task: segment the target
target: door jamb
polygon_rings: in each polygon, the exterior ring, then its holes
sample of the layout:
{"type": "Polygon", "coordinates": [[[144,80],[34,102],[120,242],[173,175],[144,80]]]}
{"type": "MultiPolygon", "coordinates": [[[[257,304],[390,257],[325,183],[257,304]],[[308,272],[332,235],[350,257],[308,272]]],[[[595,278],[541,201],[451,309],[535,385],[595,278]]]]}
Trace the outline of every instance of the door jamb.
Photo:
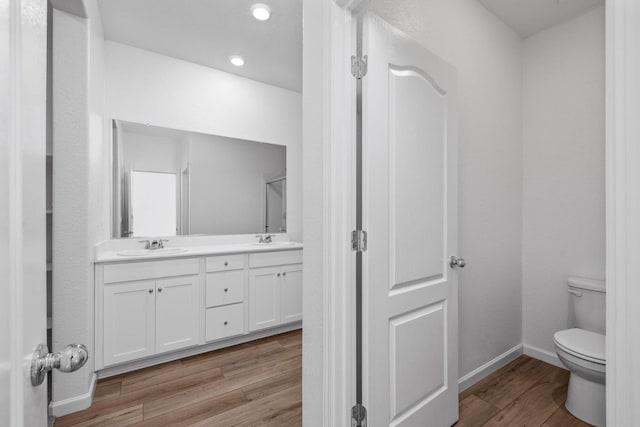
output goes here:
{"type": "Polygon", "coordinates": [[[355,81],[350,72],[350,58],[355,52],[353,19],[351,15],[366,6],[369,0],[304,0],[303,15],[304,26],[303,43],[303,228],[305,244],[304,256],[303,331],[303,425],[308,426],[335,426],[351,424],[350,413],[355,400],[353,329],[355,262],[350,243],[350,236],[355,224],[355,81]]]}
{"type": "Polygon", "coordinates": [[[640,256],[640,156],[640,127],[637,123],[637,118],[640,114],[640,42],[640,5],[634,0],[606,0],[606,221],[606,279],[607,285],[606,308],[607,324],[606,341],[607,367],[607,425],[635,425],[640,424],[640,409],[636,403],[640,397],[638,390],[640,386],[640,339],[634,328],[640,323],[640,312],[636,309],[640,298],[640,265],[637,261],[640,256]]]}

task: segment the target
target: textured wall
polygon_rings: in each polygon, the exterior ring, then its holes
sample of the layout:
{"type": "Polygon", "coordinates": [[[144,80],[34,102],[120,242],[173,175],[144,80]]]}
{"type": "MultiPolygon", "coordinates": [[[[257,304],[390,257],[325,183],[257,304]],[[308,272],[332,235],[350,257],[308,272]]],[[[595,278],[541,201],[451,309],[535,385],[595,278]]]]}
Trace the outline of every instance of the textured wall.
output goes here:
{"type": "Polygon", "coordinates": [[[605,184],[604,171],[605,127],[605,66],[604,7],[599,7],[569,21],[534,35],[524,41],[524,97],[523,268],[523,340],[525,344],[555,355],[552,338],[555,331],[569,327],[567,277],[572,275],[603,279],[605,275],[605,184]]]}
{"type": "Polygon", "coordinates": [[[107,89],[106,108],[108,117],[140,123],[148,123],[152,125],[227,137],[263,142],[287,146],[288,199],[288,232],[293,240],[302,242],[302,98],[299,93],[236,76],[206,67],[113,42],[106,42],[107,89]]]}

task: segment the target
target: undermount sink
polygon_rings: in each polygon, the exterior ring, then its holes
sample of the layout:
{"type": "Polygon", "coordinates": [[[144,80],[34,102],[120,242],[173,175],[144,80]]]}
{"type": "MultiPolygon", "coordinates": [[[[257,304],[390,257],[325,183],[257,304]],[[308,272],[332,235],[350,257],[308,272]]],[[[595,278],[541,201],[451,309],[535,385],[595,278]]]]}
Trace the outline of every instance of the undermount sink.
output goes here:
{"type": "Polygon", "coordinates": [[[182,253],[188,250],[184,248],[160,248],[158,249],[139,249],[125,250],[117,253],[117,255],[122,256],[149,256],[156,255],[173,254],[182,253]]]}
{"type": "Polygon", "coordinates": [[[286,241],[274,241],[276,242],[265,243],[267,242],[259,243],[253,243],[252,245],[256,247],[266,248],[269,247],[282,247],[293,246],[297,243],[296,242],[286,241]]]}

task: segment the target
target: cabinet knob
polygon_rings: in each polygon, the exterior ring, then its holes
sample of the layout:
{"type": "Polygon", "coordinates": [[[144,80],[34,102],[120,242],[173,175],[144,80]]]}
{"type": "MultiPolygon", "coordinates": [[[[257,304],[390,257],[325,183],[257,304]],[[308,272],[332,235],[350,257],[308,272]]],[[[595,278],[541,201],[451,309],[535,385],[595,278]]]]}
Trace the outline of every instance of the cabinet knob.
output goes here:
{"type": "Polygon", "coordinates": [[[282,275],[285,276],[286,276],[286,272],[283,272],[282,275]]]}
{"type": "Polygon", "coordinates": [[[228,321],[225,321],[224,324],[225,326],[228,325],[228,321]]]}
{"type": "Polygon", "coordinates": [[[278,272],[277,277],[280,277],[281,275],[281,273],[279,273],[278,272]]]}
{"type": "Polygon", "coordinates": [[[228,266],[228,261],[225,261],[224,264],[224,266],[228,266]]]}
{"type": "Polygon", "coordinates": [[[148,293],[150,294],[154,292],[154,290],[152,289],[148,289],[148,293]]]}
{"type": "Polygon", "coordinates": [[[228,292],[228,288],[225,288],[224,291],[225,293],[228,292]]]}
{"type": "Polygon", "coordinates": [[[162,292],[163,288],[158,288],[158,292],[162,292]]]}

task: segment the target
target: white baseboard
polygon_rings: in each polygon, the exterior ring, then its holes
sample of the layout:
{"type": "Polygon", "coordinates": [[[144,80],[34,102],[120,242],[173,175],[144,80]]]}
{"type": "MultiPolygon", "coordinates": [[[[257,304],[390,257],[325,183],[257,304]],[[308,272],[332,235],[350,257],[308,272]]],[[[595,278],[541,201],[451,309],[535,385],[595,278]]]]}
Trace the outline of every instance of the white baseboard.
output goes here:
{"type": "Polygon", "coordinates": [[[523,344],[519,344],[481,366],[465,375],[459,379],[459,393],[465,390],[515,359],[523,353],[523,344]]]}
{"type": "Polygon", "coordinates": [[[524,354],[531,357],[564,369],[567,369],[561,362],[555,352],[550,352],[527,344],[523,344],[524,354]]]}
{"type": "Polygon", "coordinates": [[[89,408],[91,406],[97,380],[97,375],[95,372],[92,377],[89,389],[87,392],[81,395],[58,401],[52,401],[49,406],[49,416],[59,417],[89,408]]]}

